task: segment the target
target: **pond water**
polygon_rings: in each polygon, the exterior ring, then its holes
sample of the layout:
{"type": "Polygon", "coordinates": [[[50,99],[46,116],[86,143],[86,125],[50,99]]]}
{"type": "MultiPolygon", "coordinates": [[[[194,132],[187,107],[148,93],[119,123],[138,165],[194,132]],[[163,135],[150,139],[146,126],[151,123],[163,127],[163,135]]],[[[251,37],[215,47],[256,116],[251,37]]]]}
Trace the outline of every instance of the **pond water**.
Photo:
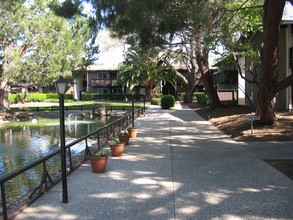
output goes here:
{"type": "MultiPolygon", "coordinates": [[[[11,122],[0,125],[0,177],[21,167],[43,156],[60,149],[60,138],[59,119],[43,119],[35,121],[37,120],[23,122],[11,122]]],[[[77,138],[81,137],[113,120],[117,119],[117,117],[104,117],[93,120],[82,120],[77,118],[65,121],[66,145],[77,138]]],[[[73,146],[72,150],[72,154],[74,154],[84,150],[84,144],[73,146]]]]}

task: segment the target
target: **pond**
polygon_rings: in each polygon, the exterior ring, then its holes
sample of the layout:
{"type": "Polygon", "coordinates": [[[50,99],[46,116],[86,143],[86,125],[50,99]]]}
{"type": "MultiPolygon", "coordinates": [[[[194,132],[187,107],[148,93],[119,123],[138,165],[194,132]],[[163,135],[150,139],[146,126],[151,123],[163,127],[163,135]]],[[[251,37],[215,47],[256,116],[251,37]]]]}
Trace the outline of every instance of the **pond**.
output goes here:
{"type": "MultiPolygon", "coordinates": [[[[43,156],[60,149],[60,138],[59,119],[45,119],[35,120],[35,119],[31,121],[21,122],[13,122],[5,123],[0,126],[0,177],[21,167],[43,156]]],[[[82,120],[77,118],[73,118],[65,121],[66,144],[67,144],[112,121],[118,118],[116,117],[105,117],[93,120],[82,120]]],[[[84,150],[84,143],[73,147],[71,152],[74,154],[84,150]]]]}

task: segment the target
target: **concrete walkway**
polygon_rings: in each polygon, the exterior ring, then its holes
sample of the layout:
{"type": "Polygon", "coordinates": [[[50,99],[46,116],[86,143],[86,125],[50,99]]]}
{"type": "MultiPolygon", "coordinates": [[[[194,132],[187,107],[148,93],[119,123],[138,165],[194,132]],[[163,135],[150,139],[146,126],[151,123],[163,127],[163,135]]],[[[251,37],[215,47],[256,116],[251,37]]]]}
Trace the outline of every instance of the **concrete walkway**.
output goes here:
{"type": "MultiPolygon", "coordinates": [[[[206,220],[229,219],[293,219],[293,181],[258,158],[266,155],[255,155],[251,149],[260,149],[268,145],[261,143],[254,148],[252,144],[238,143],[228,137],[197,115],[194,111],[186,107],[182,109],[164,110],[152,108],[148,109],[146,116],[136,120],[136,125],[139,129],[138,139],[132,139],[130,145],[126,146],[125,153],[121,158],[109,158],[106,174],[92,174],[89,162],[83,165],[68,177],[68,184],[69,204],[60,203],[61,189],[61,182],[16,217],[17,220],[50,219],[92,220],[97,219],[160,219],[164,220],[195,219],[206,220]]],[[[293,159],[292,148],[292,142],[286,142],[287,157],[293,159]]],[[[268,154],[272,155],[276,152],[272,150],[268,154]]]]}

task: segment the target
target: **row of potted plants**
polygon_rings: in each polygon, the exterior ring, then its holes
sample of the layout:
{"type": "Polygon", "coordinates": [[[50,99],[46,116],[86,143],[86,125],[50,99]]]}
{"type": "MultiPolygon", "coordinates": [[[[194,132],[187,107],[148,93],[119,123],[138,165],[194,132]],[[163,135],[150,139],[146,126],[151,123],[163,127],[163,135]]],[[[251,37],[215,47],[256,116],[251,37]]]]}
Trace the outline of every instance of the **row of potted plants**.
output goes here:
{"type": "MultiPolygon", "coordinates": [[[[118,137],[120,139],[113,139],[108,141],[111,151],[113,157],[119,157],[123,155],[125,145],[129,145],[129,139],[132,138],[136,138],[137,134],[137,129],[133,128],[131,128],[127,130],[128,131],[124,130],[120,131],[118,137]]],[[[106,167],[109,155],[105,152],[97,152],[89,157],[92,170],[95,173],[101,173],[106,171],[106,167]]]]}

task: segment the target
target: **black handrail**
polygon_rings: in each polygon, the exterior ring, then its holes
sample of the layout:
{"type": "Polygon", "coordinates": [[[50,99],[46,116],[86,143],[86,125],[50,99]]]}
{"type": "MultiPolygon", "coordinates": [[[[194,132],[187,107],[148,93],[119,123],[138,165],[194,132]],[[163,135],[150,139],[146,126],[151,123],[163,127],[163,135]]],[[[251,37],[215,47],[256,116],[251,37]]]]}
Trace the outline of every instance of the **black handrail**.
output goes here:
{"type": "MultiPolygon", "coordinates": [[[[43,111],[51,111],[51,112],[59,110],[59,106],[57,105],[55,106],[48,106],[24,107],[11,107],[10,109],[14,111],[34,111],[38,112],[43,111]]],[[[65,106],[65,111],[76,110],[81,110],[79,111],[88,110],[92,110],[93,106],[75,105],[73,106],[65,106]]],[[[132,108],[132,106],[106,106],[104,107],[110,110],[110,111],[117,110],[123,110],[121,111],[131,110],[132,108]]],[[[142,107],[135,106],[135,108],[140,108],[142,107]]],[[[145,109],[145,105],[144,103],[144,107],[145,109]]]]}
{"type": "MultiPolygon", "coordinates": [[[[1,177],[0,178],[2,209],[2,213],[4,220],[6,220],[10,217],[16,215],[7,206],[6,196],[5,191],[5,183],[34,167],[43,164],[42,177],[39,186],[32,190],[32,191],[28,198],[31,199],[22,205],[30,204],[39,197],[46,191],[62,179],[60,178],[56,179],[55,182],[48,172],[46,166],[46,162],[53,157],[60,154],[61,150],[58,150],[47,155],[23,167],[1,177]],[[48,179],[51,184],[52,185],[48,185],[48,179]],[[37,195],[34,194],[38,191],[37,195]],[[10,211],[11,213],[7,213],[10,211]]],[[[134,109],[135,115],[133,119],[132,112],[127,113],[122,117],[90,133],[71,142],[64,147],[70,151],[70,148],[80,142],[85,141],[85,153],[83,161],[74,167],[71,161],[72,159],[71,154],[68,154],[70,163],[69,164],[69,171],[67,175],[71,173],[75,169],[79,167],[82,163],[86,161],[91,154],[91,151],[87,143],[87,139],[95,135],[97,139],[97,146],[100,150],[106,142],[110,136],[115,136],[123,129],[127,128],[132,122],[136,117],[138,117],[145,112],[143,108],[134,109]],[[104,138],[104,142],[102,141],[104,138]]],[[[98,150],[94,147],[90,147],[94,150],[98,150]]]]}

